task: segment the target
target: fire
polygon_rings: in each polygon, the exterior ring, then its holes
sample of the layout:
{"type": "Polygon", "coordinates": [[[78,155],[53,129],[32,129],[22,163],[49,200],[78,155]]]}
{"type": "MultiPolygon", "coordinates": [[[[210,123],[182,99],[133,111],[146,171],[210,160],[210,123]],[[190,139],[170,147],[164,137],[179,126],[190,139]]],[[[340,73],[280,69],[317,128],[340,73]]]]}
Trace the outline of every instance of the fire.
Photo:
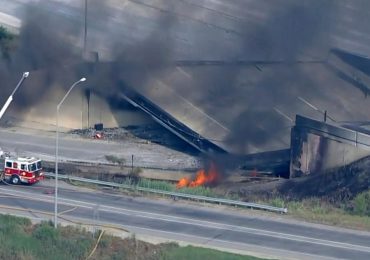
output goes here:
{"type": "Polygon", "coordinates": [[[176,186],[176,188],[180,188],[187,187],[189,185],[190,181],[190,179],[185,177],[181,179],[180,179],[176,186]]]}
{"type": "Polygon", "coordinates": [[[195,178],[191,181],[190,179],[185,177],[185,178],[180,179],[176,186],[177,188],[190,187],[195,187],[213,183],[217,181],[219,179],[219,175],[217,170],[214,164],[212,163],[208,171],[204,170],[206,169],[201,169],[197,171],[195,178]]]}
{"type": "Polygon", "coordinates": [[[195,187],[200,186],[206,183],[207,182],[207,178],[206,173],[204,169],[202,169],[198,171],[194,180],[190,182],[189,187],[195,187]]]}

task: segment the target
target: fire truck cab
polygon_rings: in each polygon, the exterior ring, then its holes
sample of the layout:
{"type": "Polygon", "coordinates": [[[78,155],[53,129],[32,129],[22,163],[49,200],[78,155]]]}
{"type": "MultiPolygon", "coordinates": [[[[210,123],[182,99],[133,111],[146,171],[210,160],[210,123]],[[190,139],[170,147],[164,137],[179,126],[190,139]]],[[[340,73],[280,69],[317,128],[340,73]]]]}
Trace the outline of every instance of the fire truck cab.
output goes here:
{"type": "Polygon", "coordinates": [[[33,157],[20,157],[14,158],[10,157],[6,157],[4,161],[4,179],[9,182],[13,184],[21,184],[19,183],[33,184],[45,178],[42,170],[41,160],[37,159],[33,157]]]}

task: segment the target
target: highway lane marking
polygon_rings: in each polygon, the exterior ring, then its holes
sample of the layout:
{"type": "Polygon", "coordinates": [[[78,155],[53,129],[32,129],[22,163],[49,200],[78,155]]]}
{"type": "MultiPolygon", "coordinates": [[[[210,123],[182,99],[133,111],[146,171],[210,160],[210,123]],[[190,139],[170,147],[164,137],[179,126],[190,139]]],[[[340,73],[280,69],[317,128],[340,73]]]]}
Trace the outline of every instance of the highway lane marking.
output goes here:
{"type": "MultiPolygon", "coordinates": [[[[141,227],[133,225],[131,225],[128,227],[149,231],[155,233],[155,234],[160,233],[170,234],[175,236],[176,237],[182,236],[183,237],[188,237],[194,239],[194,238],[202,240],[206,240],[200,244],[208,245],[210,241],[211,242],[217,242],[221,244],[239,245],[243,247],[248,246],[256,247],[267,250],[267,251],[271,250],[275,251],[279,251],[286,254],[297,254],[301,255],[308,256],[312,259],[317,259],[317,257],[320,257],[320,259],[336,259],[338,258],[334,258],[325,256],[317,255],[296,251],[292,251],[276,248],[267,247],[263,246],[245,243],[239,242],[233,242],[225,240],[219,239],[211,239],[211,240],[207,237],[198,236],[187,234],[168,231],[157,230],[148,228],[141,227]]],[[[189,241],[193,241],[195,240],[191,240],[189,241]]],[[[136,233],[138,232],[133,232],[136,233]]]]}
{"type": "MultiPolygon", "coordinates": [[[[359,248],[359,250],[368,252],[370,248],[362,246],[346,243],[319,239],[302,236],[283,233],[258,229],[236,226],[233,225],[206,221],[196,219],[173,216],[164,215],[155,213],[125,209],[109,206],[102,205],[99,210],[102,211],[130,216],[137,216],[156,220],[160,219],[160,220],[182,224],[189,224],[189,225],[213,228],[232,231],[243,232],[258,235],[262,235],[277,238],[303,242],[331,246],[336,247],[353,249],[353,247],[359,248]],[[203,223],[209,224],[205,226],[203,223]],[[148,216],[142,215],[144,214],[148,216]],[[152,215],[153,217],[149,216],[152,215]]],[[[60,202],[65,205],[76,206],[92,209],[98,205],[93,203],[75,200],[60,198],[60,202]]],[[[42,201],[50,203],[53,203],[52,197],[48,196],[42,196],[47,198],[42,200],[42,201]]],[[[17,191],[19,193],[27,194],[28,193],[17,191]]],[[[32,198],[35,200],[41,200],[41,199],[32,198]]]]}
{"type": "MultiPolygon", "coordinates": [[[[181,233],[177,233],[169,231],[158,230],[131,225],[128,226],[131,228],[139,229],[143,230],[150,231],[154,233],[158,233],[158,232],[167,234],[171,234],[178,237],[178,236],[185,237],[196,238],[202,240],[201,244],[207,245],[211,242],[218,242],[222,244],[226,243],[234,246],[237,245],[244,247],[246,245],[250,245],[264,248],[268,248],[262,246],[237,242],[233,242],[225,240],[219,239],[213,239],[209,237],[203,236],[198,236],[187,234],[181,233]]],[[[60,218],[68,222],[76,224],[80,224],[90,226],[98,226],[102,227],[115,229],[129,233],[133,232],[125,228],[120,224],[112,225],[109,223],[102,221],[98,223],[85,222],[80,219],[80,221],[77,221],[66,218],[60,218]]],[[[29,213],[30,209],[8,206],[0,206],[0,208],[3,208],[18,211],[29,213]]],[[[30,210],[36,213],[48,216],[52,216],[55,215],[51,212],[42,211],[38,210],[30,210]]],[[[46,219],[45,217],[33,216],[26,216],[29,218],[41,221],[46,219]]],[[[285,252],[292,252],[292,251],[277,249],[272,249],[273,250],[285,252]]],[[[25,215],[13,213],[11,214],[21,217],[25,217],[25,215]]],[[[298,253],[302,255],[315,256],[310,254],[304,253],[298,253]]]]}
{"type": "MultiPolygon", "coordinates": [[[[120,223],[117,227],[117,225],[112,225],[108,223],[104,224],[105,225],[94,222],[92,223],[87,221],[87,219],[82,219],[86,221],[84,222],[82,221],[78,221],[63,217],[58,215],[59,218],[72,223],[74,224],[92,226],[98,226],[106,228],[116,229],[129,233],[131,232],[129,231],[123,227],[120,223]]],[[[18,211],[29,213],[35,213],[44,215],[49,216],[54,216],[54,212],[36,210],[34,209],[25,208],[9,206],[0,205],[0,209],[1,208],[18,211]]],[[[45,218],[39,217],[35,215],[28,216],[27,214],[28,218],[32,219],[45,220],[45,218]]],[[[16,214],[12,213],[12,215],[16,215],[22,217],[24,217],[24,215],[16,214]]],[[[79,219],[81,220],[81,218],[76,218],[76,217],[73,219],[79,219]]],[[[100,223],[104,223],[106,222],[102,222],[100,223]]]]}
{"type": "MultiPolygon", "coordinates": [[[[237,232],[242,232],[257,235],[267,236],[275,238],[284,239],[300,242],[310,243],[327,246],[370,252],[370,247],[341,242],[320,239],[278,232],[232,225],[195,219],[164,215],[156,213],[119,208],[110,206],[100,205],[99,211],[101,211],[129,216],[136,216],[151,219],[190,225],[237,232]]],[[[93,209],[97,204],[82,201],[60,198],[60,204],[83,207],[86,208],[93,209]]],[[[41,195],[40,197],[44,197],[44,199],[26,198],[28,199],[53,203],[53,197],[41,195]]],[[[15,193],[29,195],[25,192],[15,191],[15,193]]],[[[9,192],[9,190],[3,189],[0,188],[0,190],[5,190],[9,192]]]]}
{"type": "Polygon", "coordinates": [[[66,213],[72,212],[73,211],[77,209],[79,207],[73,207],[73,208],[60,212],[58,212],[58,216],[60,216],[66,213]]]}
{"type": "MultiPolygon", "coordinates": [[[[288,254],[298,254],[317,258],[324,259],[330,260],[335,258],[323,257],[318,255],[314,255],[306,253],[302,253],[297,251],[292,251],[284,250],[276,248],[271,249],[271,248],[250,244],[238,242],[233,242],[225,240],[219,239],[212,239],[211,241],[209,237],[196,236],[188,234],[171,232],[172,231],[166,231],[158,230],[131,225],[127,228],[120,224],[113,225],[110,223],[100,221],[99,223],[93,222],[95,223],[88,222],[84,219],[78,218],[74,218],[74,220],[62,217],[63,220],[74,224],[90,226],[97,226],[101,227],[114,229],[122,231],[129,233],[133,232],[128,229],[132,228],[150,231],[157,234],[158,232],[161,233],[171,234],[178,237],[188,237],[193,239],[189,241],[194,242],[194,238],[205,241],[201,243],[205,245],[210,244],[209,242],[218,242],[222,244],[229,244],[235,247],[235,245],[241,245],[244,249],[246,245],[256,248],[266,249],[275,251],[279,251],[288,254]]],[[[12,210],[26,212],[30,210],[22,208],[7,206],[0,206],[0,208],[4,208],[12,210]]],[[[26,215],[26,217],[34,220],[41,221],[48,219],[50,220],[50,218],[34,216],[30,216],[26,215]]],[[[48,216],[52,216],[55,214],[48,212],[33,210],[35,214],[36,213],[42,214],[48,216]]],[[[21,217],[25,217],[25,215],[19,214],[12,212],[11,215],[21,217]]]]}

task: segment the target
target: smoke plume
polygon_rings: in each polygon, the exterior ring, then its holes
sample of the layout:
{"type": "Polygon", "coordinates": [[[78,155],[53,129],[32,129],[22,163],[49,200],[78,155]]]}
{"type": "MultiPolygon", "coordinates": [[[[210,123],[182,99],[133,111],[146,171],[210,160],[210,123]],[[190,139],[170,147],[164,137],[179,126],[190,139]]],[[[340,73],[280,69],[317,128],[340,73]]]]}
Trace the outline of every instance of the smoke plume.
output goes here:
{"type": "Polygon", "coordinates": [[[227,10],[217,10],[211,14],[212,7],[185,0],[177,2],[161,0],[154,4],[137,1],[127,1],[133,11],[140,10],[138,16],[149,13],[155,14],[146,19],[138,18],[111,5],[109,1],[89,1],[88,18],[89,29],[87,50],[97,41],[108,48],[113,62],[96,64],[87,64],[82,61],[83,17],[84,10],[82,5],[78,8],[68,7],[58,3],[58,12],[50,14],[45,2],[28,5],[24,10],[23,25],[19,36],[17,50],[9,59],[1,62],[0,67],[2,97],[11,91],[22,71],[31,70],[44,74],[37,82],[26,82],[32,86],[20,106],[25,109],[41,96],[50,85],[57,84],[64,88],[83,75],[89,78],[89,87],[102,96],[116,96],[121,85],[126,85],[139,89],[155,87],[156,79],[166,79],[168,84],[180,95],[208,114],[217,118],[218,122],[230,130],[225,142],[237,152],[242,154],[250,152],[251,148],[261,146],[278,138],[284,130],[288,134],[290,123],[273,109],[281,104],[292,103],[292,99],[310,92],[310,88],[298,89],[294,82],[308,87],[313,77],[294,64],[297,60],[317,60],[325,56],[332,43],[329,34],[333,26],[331,17],[338,11],[338,4],[334,0],[291,1],[287,0],[270,2],[233,0],[234,13],[240,13],[239,17],[232,17],[227,10]],[[166,73],[174,68],[174,61],[178,59],[211,59],[225,60],[228,65],[183,68],[190,73],[190,79],[173,79],[166,73]],[[110,26],[116,20],[123,20],[125,29],[110,26]],[[247,14],[265,14],[264,19],[250,18],[247,14]],[[96,32],[104,32],[105,38],[97,40],[96,32]],[[248,65],[239,65],[240,60],[253,62],[248,65]],[[268,64],[274,60],[279,63],[268,64]],[[256,59],[263,62],[253,63],[256,59]],[[146,22],[138,25],[137,21],[146,22]],[[71,16],[65,16],[72,12],[71,16]]]}
{"type": "Polygon", "coordinates": [[[14,38],[15,51],[10,53],[9,57],[0,61],[1,94],[1,101],[3,102],[13,90],[24,71],[30,71],[31,75],[24,84],[29,85],[25,88],[22,88],[22,95],[16,95],[17,102],[13,105],[20,109],[27,109],[42,98],[43,95],[50,86],[57,83],[64,87],[64,82],[68,82],[75,74],[63,73],[70,64],[74,64],[81,61],[81,52],[74,45],[76,39],[79,35],[81,26],[78,21],[72,21],[64,19],[59,15],[51,15],[48,11],[49,4],[32,4],[26,5],[23,11],[22,25],[19,35],[14,38]]]}

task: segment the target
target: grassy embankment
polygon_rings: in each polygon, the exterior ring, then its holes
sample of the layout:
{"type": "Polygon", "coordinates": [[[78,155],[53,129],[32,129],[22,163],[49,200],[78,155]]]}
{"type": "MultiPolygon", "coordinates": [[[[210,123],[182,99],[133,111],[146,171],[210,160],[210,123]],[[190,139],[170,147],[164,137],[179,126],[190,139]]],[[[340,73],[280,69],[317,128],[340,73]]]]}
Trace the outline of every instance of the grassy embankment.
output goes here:
{"type": "Polygon", "coordinates": [[[351,200],[346,201],[338,205],[331,203],[322,198],[315,197],[311,198],[303,199],[299,201],[289,201],[279,197],[269,200],[261,202],[270,204],[279,207],[287,207],[289,214],[299,219],[300,219],[312,222],[352,228],[370,231],[370,190],[360,193],[351,200]]]}
{"type": "Polygon", "coordinates": [[[103,233],[99,241],[99,233],[94,236],[92,233],[80,228],[68,226],[59,228],[55,230],[51,222],[44,222],[40,224],[32,225],[29,219],[10,216],[8,215],[0,215],[0,259],[15,260],[31,260],[36,259],[40,260],[47,259],[59,260],[66,259],[70,260],[77,259],[142,259],[203,259],[236,259],[257,260],[257,258],[228,253],[210,249],[200,248],[190,246],[186,247],[180,247],[174,243],[168,243],[155,245],[138,240],[134,237],[123,239],[103,233]]]}
{"type": "MultiPolygon", "coordinates": [[[[343,202],[338,205],[327,201],[327,199],[318,197],[305,198],[297,201],[284,199],[279,197],[273,199],[258,201],[262,204],[267,204],[278,207],[288,208],[289,215],[300,219],[313,222],[358,229],[364,229],[370,231],[370,190],[360,193],[352,199],[343,202]]],[[[208,187],[201,187],[176,189],[175,185],[161,181],[147,180],[143,179],[137,184],[141,187],[148,187],[156,189],[180,192],[191,194],[208,196],[213,197],[221,197],[221,196],[208,187]]],[[[227,196],[227,198],[236,199],[241,199],[237,196],[227,196]]]]}

